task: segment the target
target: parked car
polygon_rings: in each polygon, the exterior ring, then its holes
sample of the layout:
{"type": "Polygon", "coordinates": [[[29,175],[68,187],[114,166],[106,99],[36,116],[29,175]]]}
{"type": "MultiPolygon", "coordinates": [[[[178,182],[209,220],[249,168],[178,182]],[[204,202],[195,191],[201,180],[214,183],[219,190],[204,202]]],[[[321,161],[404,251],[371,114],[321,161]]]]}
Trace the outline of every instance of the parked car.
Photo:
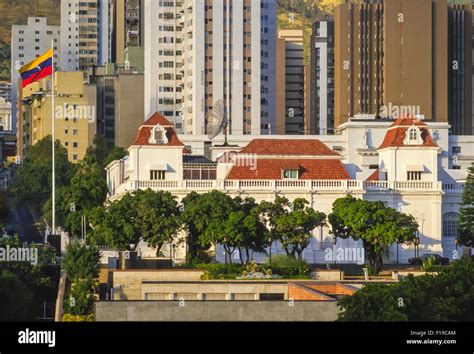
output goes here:
{"type": "Polygon", "coordinates": [[[408,259],[408,263],[415,265],[421,265],[428,258],[434,258],[434,264],[437,265],[449,265],[449,258],[440,256],[439,254],[424,254],[420,257],[413,257],[408,259]]]}

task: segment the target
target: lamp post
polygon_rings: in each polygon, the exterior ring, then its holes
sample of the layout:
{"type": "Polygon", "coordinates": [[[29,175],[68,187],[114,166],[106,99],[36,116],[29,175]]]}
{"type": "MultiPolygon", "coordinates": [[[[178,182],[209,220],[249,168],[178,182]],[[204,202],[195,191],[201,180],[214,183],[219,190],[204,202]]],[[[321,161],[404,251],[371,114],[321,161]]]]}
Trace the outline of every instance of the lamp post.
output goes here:
{"type": "Polygon", "coordinates": [[[415,258],[415,268],[418,268],[418,261],[419,251],[418,247],[420,243],[420,239],[417,231],[417,234],[414,240],[415,258]]]}
{"type": "Polygon", "coordinates": [[[397,264],[397,268],[399,265],[399,243],[400,241],[397,237],[396,242],[396,250],[397,264]]]}
{"type": "Polygon", "coordinates": [[[335,235],[333,238],[333,258],[335,266],[336,264],[336,260],[335,247],[337,243],[337,238],[335,235]]]}

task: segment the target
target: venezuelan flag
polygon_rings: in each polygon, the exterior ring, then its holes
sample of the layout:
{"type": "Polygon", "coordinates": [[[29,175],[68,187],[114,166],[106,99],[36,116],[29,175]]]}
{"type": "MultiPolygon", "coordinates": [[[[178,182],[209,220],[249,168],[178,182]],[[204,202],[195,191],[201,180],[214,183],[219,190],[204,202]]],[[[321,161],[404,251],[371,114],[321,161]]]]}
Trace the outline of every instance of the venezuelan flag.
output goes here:
{"type": "Polygon", "coordinates": [[[31,62],[18,69],[22,79],[22,86],[23,88],[34,82],[38,81],[48,76],[52,75],[53,65],[53,50],[51,49],[31,62]]]}

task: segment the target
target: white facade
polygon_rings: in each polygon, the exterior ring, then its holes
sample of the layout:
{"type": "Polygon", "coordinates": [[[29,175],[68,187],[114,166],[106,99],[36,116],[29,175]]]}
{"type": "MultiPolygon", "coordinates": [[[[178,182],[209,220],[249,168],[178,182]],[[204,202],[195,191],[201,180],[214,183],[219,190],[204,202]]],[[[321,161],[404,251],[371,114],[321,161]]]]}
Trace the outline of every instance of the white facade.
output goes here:
{"type": "Polygon", "coordinates": [[[11,94],[13,125],[15,130],[17,119],[17,105],[16,105],[19,87],[19,82],[20,77],[18,70],[24,65],[51,49],[52,41],[54,41],[54,48],[55,52],[54,56],[55,68],[58,62],[60,30],[60,26],[48,26],[46,17],[29,17],[26,25],[16,25],[12,26],[11,37],[12,35],[11,46],[11,94]]]}
{"type": "MultiPolygon", "coordinates": [[[[292,137],[292,140],[320,140],[328,147],[340,153],[342,162],[351,180],[242,180],[228,179],[229,163],[217,163],[217,176],[215,180],[185,180],[176,173],[163,180],[149,180],[147,171],[149,164],[160,165],[166,164],[176,170],[180,168],[182,147],[167,147],[157,154],[158,146],[131,146],[129,158],[111,163],[108,168],[108,182],[112,201],[125,193],[140,188],[151,188],[155,190],[166,190],[174,194],[180,199],[193,191],[205,193],[214,189],[225,192],[232,196],[251,196],[258,202],[264,200],[273,200],[276,195],[283,195],[291,200],[300,197],[307,199],[312,207],[327,214],[331,212],[333,201],[349,193],[358,198],[383,201],[386,205],[414,216],[418,223],[421,242],[420,253],[438,253],[453,259],[462,251],[455,246],[455,226],[468,165],[474,161],[474,154],[465,154],[459,169],[452,169],[450,163],[452,146],[459,146],[467,153],[474,142],[474,136],[448,137],[449,126],[444,123],[421,123],[418,137],[420,144],[410,141],[390,143],[389,130],[406,128],[406,126],[392,128],[393,120],[368,120],[354,119],[340,127],[339,134],[332,136],[312,136],[292,137]],[[372,179],[377,172],[381,178],[372,179]],[[140,153],[140,163],[135,157],[140,153]],[[425,132],[429,133],[430,140],[425,136],[425,132]]],[[[324,263],[324,250],[331,246],[332,236],[328,228],[314,231],[314,237],[303,255],[308,262],[324,263]]],[[[414,244],[398,245],[398,261],[405,262],[414,255],[414,244]]],[[[195,154],[201,154],[199,138],[180,135],[180,140],[195,154]]],[[[397,262],[397,246],[393,245],[386,251],[385,262],[397,262]]],[[[247,136],[233,137],[229,143],[245,147],[252,138],[247,136]]],[[[337,247],[361,247],[360,243],[349,240],[338,240],[337,247]]],[[[273,136],[276,146],[281,139],[288,140],[288,136],[273,136]]],[[[273,254],[284,252],[278,245],[274,245],[273,254]]],[[[225,148],[216,147],[221,155],[225,148]]],[[[241,148],[232,147],[227,150],[237,151],[241,148]]],[[[218,248],[218,259],[224,259],[218,248]]],[[[400,130],[404,140],[407,134],[400,130]]]]}
{"type": "Polygon", "coordinates": [[[73,0],[61,0],[61,71],[75,71],[82,70],[86,67],[92,65],[103,65],[109,62],[111,54],[110,33],[110,5],[109,0],[92,0],[87,1],[73,0]]]}
{"type": "Polygon", "coordinates": [[[5,100],[4,98],[0,97],[0,129],[4,131],[11,131],[12,129],[12,121],[11,104],[10,102],[5,100]]]}
{"type": "Polygon", "coordinates": [[[230,134],[236,135],[268,133],[275,124],[275,94],[273,88],[275,84],[276,24],[276,5],[274,1],[266,0],[243,1],[245,0],[223,1],[185,0],[181,3],[177,1],[161,1],[145,0],[145,70],[147,74],[145,80],[145,119],[158,111],[174,124],[177,131],[186,134],[206,134],[207,119],[215,102],[222,99],[228,108],[230,134]]]}

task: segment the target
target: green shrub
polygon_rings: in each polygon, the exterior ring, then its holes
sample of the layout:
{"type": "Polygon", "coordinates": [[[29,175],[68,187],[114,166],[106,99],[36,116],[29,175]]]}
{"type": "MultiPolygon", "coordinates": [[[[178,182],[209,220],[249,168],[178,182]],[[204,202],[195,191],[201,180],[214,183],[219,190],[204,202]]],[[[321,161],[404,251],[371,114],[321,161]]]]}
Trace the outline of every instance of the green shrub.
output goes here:
{"type": "Polygon", "coordinates": [[[95,301],[94,294],[95,281],[90,278],[88,279],[79,279],[74,283],[72,284],[69,298],[65,298],[65,307],[64,305],[65,312],[75,316],[80,315],[89,315],[93,310],[93,306],[95,301]]]}
{"type": "Polygon", "coordinates": [[[422,270],[427,271],[432,271],[432,270],[435,265],[435,258],[432,256],[428,256],[430,257],[426,257],[423,261],[422,267],[422,270]]]}
{"type": "Polygon", "coordinates": [[[66,255],[63,260],[62,264],[67,273],[68,278],[73,282],[78,279],[97,278],[99,274],[100,266],[100,252],[96,247],[83,244],[73,240],[68,246],[66,255]]]}
{"type": "Polygon", "coordinates": [[[301,261],[292,256],[280,255],[276,255],[272,257],[272,262],[270,267],[268,260],[263,267],[264,270],[271,269],[273,274],[277,274],[283,276],[306,276],[310,275],[310,270],[309,266],[305,261],[301,261]]]}
{"type": "Polygon", "coordinates": [[[95,320],[94,316],[93,314],[83,315],[74,315],[67,313],[63,315],[62,320],[64,322],[94,322],[95,320]]]}
{"type": "Polygon", "coordinates": [[[242,274],[243,271],[245,271],[245,265],[237,264],[200,264],[195,266],[198,269],[204,270],[204,273],[201,278],[202,280],[223,279],[234,279],[242,274]]]}

